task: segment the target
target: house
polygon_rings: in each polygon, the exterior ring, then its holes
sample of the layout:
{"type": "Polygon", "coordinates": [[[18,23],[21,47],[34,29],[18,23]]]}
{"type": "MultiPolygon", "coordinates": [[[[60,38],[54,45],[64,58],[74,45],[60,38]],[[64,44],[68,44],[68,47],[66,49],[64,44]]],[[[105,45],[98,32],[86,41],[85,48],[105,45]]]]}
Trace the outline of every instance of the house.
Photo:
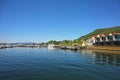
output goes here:
{"type": "Polygon", "coordinates": [[[98,35],[93,37],[90,39],[86,40],[85,45],[88,46],[94,46],[92,45],[97,46],[120,46],[120,33],[110,33],[110,34],[106,36],[103,34],[98,34],[98,35]]]}
{"type": "Polygon", "coordinates": [[[86,41],[85,45],[88,46],[93,46],[94,40],[93,39],[90,39],[86,40],[86,41]]]}
{"type": "Polygon", "coordinates": [[[120,33],[110,33],[108,36],[108,41],[120,41],[120,33]]]}

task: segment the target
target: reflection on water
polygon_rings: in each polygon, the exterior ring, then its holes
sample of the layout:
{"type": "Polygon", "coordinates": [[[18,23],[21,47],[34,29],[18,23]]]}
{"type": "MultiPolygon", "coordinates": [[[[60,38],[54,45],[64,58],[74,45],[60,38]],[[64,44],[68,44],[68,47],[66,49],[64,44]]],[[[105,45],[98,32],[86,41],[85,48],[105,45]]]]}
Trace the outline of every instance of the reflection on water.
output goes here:
{"type": "Polygon", "coordinates": [[[120,80],[120,53],[118,52],[99,51],[87,50],[74,51],[68,50],[59,50],[55,49],[53,50],[49,50],[46,48],[12,48],[8,49],[1,49],[0,52],[0,80],[120,80]]]}
{"type": "Polygon", "coordinates": [[[88,53],[93,60],[93,62],[91,63],[96,64],[105,65],[105,64],[109,65],[107,64],[112,65],[120,66],[120,52],[116,51],[108,51],[94,50],[81,50],[80,52],[84,54],[87,54],[88,56],[88,53]]]}

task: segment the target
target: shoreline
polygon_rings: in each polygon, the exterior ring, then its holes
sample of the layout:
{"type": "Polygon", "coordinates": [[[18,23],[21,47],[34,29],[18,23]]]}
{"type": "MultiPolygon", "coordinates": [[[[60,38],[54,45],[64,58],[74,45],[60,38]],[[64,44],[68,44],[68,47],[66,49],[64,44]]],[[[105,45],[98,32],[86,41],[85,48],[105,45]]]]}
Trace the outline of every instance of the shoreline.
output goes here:
{"type": "Polygon", "coordinates": [[[120,51],[120,46],[77,46],[73,47],[75,46],[65,47],[66,46],[59,48],[61,49],[74,50],[87,50],[85,49],[92,50],[99,50],[112,51],[120,51]]]}
{"type": "Polygon", "coordinates": [[[113,51],[120,51],[120,46],[88,46],[85,48],[95,50],[100,50],[113,51]]]}
{"type": "MultiPolygon", "coordinates": [[[[67,50],[75,50],[73,51],[82,50],[96,50],[103,51],[101,50],[108,51],[120,51],[120,46],[57,46],[57,44],[54,48],[58,49],[67,50]]],[[[0,49],[10,48],[21,47],[28,48],[29,47],[34,48],[38,47],[36,48],[46,47],[48,46],[37,46],[33,45],[35,46],[9,46],[5,47],[7,46],[3,47],[0,47],[0,49]]]]}

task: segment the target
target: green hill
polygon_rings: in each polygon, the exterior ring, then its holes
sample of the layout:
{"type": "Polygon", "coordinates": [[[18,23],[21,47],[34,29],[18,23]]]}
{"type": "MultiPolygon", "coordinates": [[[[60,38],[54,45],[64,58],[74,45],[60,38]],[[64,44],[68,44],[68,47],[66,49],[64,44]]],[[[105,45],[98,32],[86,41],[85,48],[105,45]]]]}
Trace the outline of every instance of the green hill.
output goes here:
{"type": "Polygon", "coordinates": [[[117,27],[105,28],[97,29],[90,33],[86,35],[82,36],[79,38],[77,39],[80,40],[86,40],[90,38],[99,34],[103,34],[108,35],[109,33],[120,32],[120,26],[115,26],[117,27]]]}

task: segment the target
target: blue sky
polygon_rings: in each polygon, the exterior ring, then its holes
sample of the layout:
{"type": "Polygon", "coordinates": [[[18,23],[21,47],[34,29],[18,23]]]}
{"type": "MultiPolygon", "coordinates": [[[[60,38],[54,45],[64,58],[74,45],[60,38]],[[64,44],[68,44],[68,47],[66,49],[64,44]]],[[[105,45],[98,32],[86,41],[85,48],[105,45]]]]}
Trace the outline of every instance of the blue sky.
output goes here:
{"type": "Polygon", "coordinates": [[[61,40],[68,39],[72,40],[77,38],[90,32],[98,28],[105,28],[109,27],[116,26],[120,25],[120,0],[0,0],[0,42],[42,42],[52,40],[61,40]]]}

